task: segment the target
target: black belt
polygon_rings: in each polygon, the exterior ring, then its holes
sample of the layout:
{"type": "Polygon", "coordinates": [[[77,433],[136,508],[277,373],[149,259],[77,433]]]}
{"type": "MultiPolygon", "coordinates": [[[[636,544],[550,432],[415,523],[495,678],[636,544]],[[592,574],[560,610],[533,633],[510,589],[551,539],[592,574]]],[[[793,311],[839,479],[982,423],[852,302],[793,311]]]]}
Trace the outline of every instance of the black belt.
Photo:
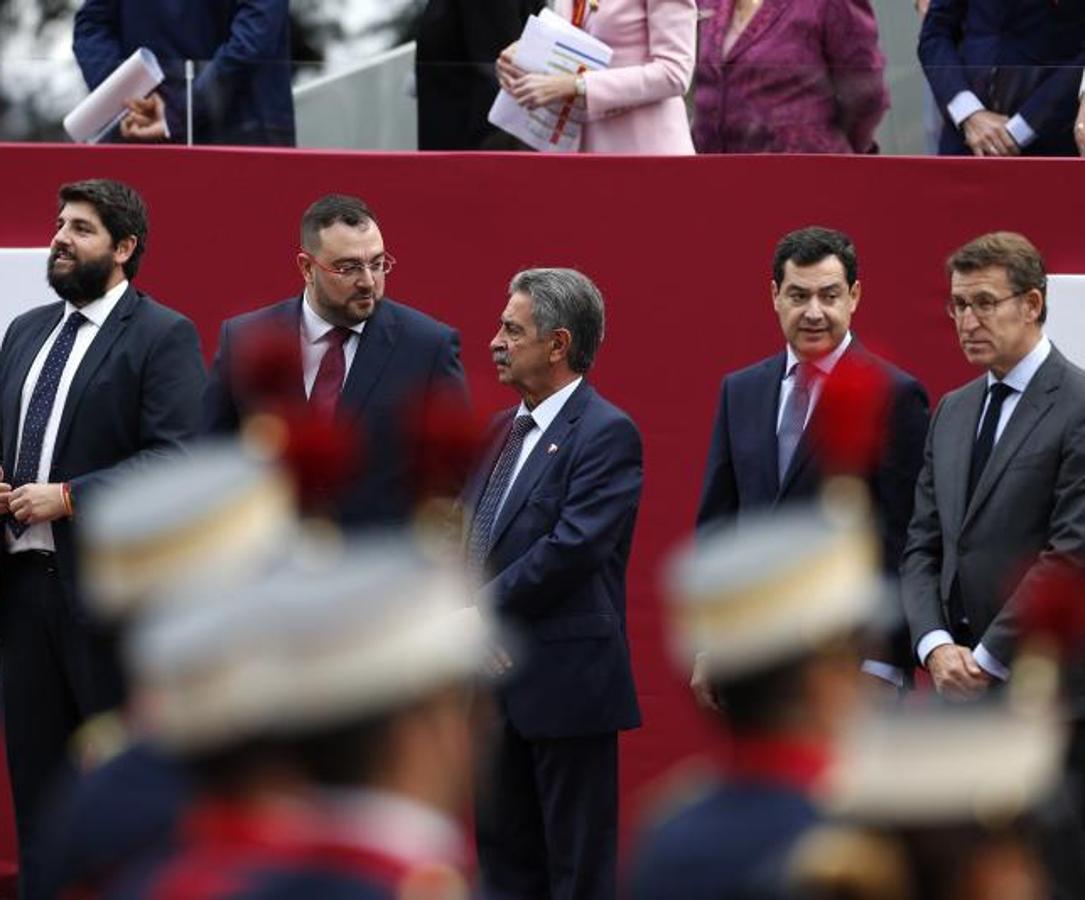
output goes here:
{"type": "Polygon", "coordinates": [[[5,554],[8,566],[20,566],[40,570],[53,575],[57,574],[56,552],[36,549],[31,549],[13,553],[9,552],[5,554]]]}

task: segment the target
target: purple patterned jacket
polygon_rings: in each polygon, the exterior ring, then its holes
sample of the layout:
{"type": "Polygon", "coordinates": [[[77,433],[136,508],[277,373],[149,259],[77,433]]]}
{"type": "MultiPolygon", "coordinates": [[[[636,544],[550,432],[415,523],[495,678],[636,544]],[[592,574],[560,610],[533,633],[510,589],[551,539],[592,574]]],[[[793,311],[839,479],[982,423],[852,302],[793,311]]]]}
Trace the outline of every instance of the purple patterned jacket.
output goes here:
{"type": "Polygon", "coordinates": [[[765,0],[726,55],[722,47],[736,0],[700,0],[702,18],[695,92],[694,142],[699,153],[862,153],[874,150],[874,132],[890,102],[883,78],[885,59],[879,48],[877,23],[869,0],[765,0]]]}

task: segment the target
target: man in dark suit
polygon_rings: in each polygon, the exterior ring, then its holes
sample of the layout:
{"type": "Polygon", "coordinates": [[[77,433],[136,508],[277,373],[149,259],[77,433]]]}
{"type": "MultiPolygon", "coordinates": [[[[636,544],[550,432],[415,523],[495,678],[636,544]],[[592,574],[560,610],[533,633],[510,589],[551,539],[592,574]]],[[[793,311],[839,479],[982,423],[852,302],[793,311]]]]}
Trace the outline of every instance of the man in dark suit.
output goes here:
{"type": "Polygon", "coordinates": [[[243,418],[260,409],[238,381],[237,356],[247,339],[273,328],[299,336],[302,366],[291,383],[292,398],[316,411],[356,420],[364,437],[362,474],[333,498],[331,513],[344,525],[356,527],[399,523],[409,518],[413,502],[405,440],[405,421],[413,405],[445,391],[467,396],[456,331],[412,308],[384,297],[385,281],[394,263],[373,214],[359,198],[330,194],[314,202],[303,215],[297,263],[305,283],[303,295],[224,321],[204,403],[204,428],[211,432],[236,432],[243,418]]]}
{"type": "Polygon", "coordinates": [[[625,576],[642,484],[642,448],[638,430],[628,416],[598,395],[585,379],[603,336],[604,302],[589,278],[569,269],[536,269],[519,273],[510,284],[510,297],[491,347],[500,380],[520,393],[521,404],[497,417],[490,453],[466,489],[469,561],[483,576],[498,620],[515,635],[515,646],[495,653],[494,668],[506,670],[497,690],[497,711],[488,771],[482,773],[476,828],[485,898],[614,898],[617,824],[617,732],[641,724],[625,629],[625,576]]]}
{"type": "Polygon", "coordinates": [[[1085,61],[1085,7],[1081,3],[1052,0],[933,0],[923,21],[917,52],[945,120],[939,150],[942,155],[1011,156],[1021,154],[1040,156],[1076,155],[1073,131],[1081,69],[1085,61]]]}
{"type": "Polygon", "coordinates": [[[0,619],[4,649],[3,693],[8,757],[21,850],[24,895],[34,896],[36,860],[33,821],[44,790],[65,764],[68,740],[85,719],[120,702],[122,690],[111,648],[85,617],[76,596],[73,524],[87,495],[143,465],[148,458],[176,451],[197,431],[204,372],[196,330],[189,320],[140,293],[128,283],[137,274],[148,231],[143,201],[131,188],[118,182],[95,180],[62,186],[48,266],[49,283],[64,301],[25,312],[11,324],[0,349],[0,437],[4,472],[0,479],[0,512],[4,517],[0,581],[0,619]]]}
{"type": "Polygon", "coordinates": [[[158,92],[136,102],[121,126],[121,137],[135,141],[166,140],[203,144],[294,145],[295,136],[291,78],[289,0],[85,0],[75,15],[73,49],[89,90],[98,86],[136,49],[144,46],[155,53],[166,77],[158,92]],[[193,134],[188,136],[185,65],[190,60],[196,63],[192,94],[193,134]]]}
{"type": "MultiPolygon", "coordinates": [[[[723,378],[697,519],[700,532],[765,509],[815,497],[824,479],[807,424],[815,415],[825,381],[844,355],[873,364],[887,375],[892,391],[888,431],[880,461],[867,479],[880,524],[885,572],[895,578],[912,509],[915,480],[920,468],[929,406],[924,388],[913,377],[870,354],[851,336],[850,323],[861,296],[856,250],[849,237],[841,232],[810,226],[785,235],[776,248],[773,263],[772,298],[787,345],[784,351],[723,378]]],[[[906,628],[901,628],[886,658],[866,662],[867,671],[902,685],[911,659],[906,628]]],[[[698,672],[693,688],[704,705],[713,705],[705,681],[698,672]]]]}
{"type": "Polygon", "coordinates": [[[902,566],[904,604],[917,657],[930,673],[938,691],[953,700],[981,697],[993,682],[1007,679],[1014,654],[1019,599],[1061,558],[1081,558],[1085,550],[1085,374],[1062,356],[1043,333],[1046,310],[1046,272],[1040,252],[1020,234],[1001,232],[981,236],[953,253],[948,262],[952,294],[947,306],[967,361],[986,370],[982,376],[944,397],[933,416],[902,566]]]}
{"type": "Polygon", "coordinates": [[[519,39],[528,17],[543,8],[543,0],[429,0],[418,23],[416,68],[418,93],[419,147],[423,150],[456,150],[495,149],[489,145],[502,133],[488,123],[487,116],[499,89],[493,61],[511,43],[519,39]]]}

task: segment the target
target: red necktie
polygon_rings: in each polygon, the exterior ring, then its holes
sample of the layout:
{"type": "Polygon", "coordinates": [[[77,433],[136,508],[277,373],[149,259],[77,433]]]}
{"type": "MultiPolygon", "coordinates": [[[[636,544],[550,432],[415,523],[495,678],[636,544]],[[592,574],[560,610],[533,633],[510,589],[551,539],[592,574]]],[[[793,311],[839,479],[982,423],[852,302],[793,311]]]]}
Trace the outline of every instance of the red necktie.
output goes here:
{"type": "Polygon", "coordinates": [[[330,418],[334,416],[344,381],[346,368],[343,344],[354,333],[346,328],[336,327],[326,334],[327,348],[321,360],[309,399],[310,404],[321,415],[330,418]]]}

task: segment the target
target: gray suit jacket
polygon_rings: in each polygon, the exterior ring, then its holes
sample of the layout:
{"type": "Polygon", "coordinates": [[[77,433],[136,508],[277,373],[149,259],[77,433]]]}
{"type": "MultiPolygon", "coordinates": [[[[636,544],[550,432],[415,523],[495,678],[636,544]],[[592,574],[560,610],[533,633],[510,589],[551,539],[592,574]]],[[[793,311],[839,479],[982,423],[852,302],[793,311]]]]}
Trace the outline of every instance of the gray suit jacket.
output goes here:
{"type": "Polygon", "coordinates": [[[972,447],[985,397],[986,374],[944,397],[935,412],[927,438],[923,468],[917,482],[915,506],[902,563],[903,599],[914,647],[931,630],[950,628],[947,605],[954,579],[958,579],[962,604],[975,636],[994,657],[1008,665],[1013,656],[1018,598],[1055,558],[1085,555],[1085,373],[1053,349],[1022,395],[992,453],[968,506],[965,502],[972,447]]]}

